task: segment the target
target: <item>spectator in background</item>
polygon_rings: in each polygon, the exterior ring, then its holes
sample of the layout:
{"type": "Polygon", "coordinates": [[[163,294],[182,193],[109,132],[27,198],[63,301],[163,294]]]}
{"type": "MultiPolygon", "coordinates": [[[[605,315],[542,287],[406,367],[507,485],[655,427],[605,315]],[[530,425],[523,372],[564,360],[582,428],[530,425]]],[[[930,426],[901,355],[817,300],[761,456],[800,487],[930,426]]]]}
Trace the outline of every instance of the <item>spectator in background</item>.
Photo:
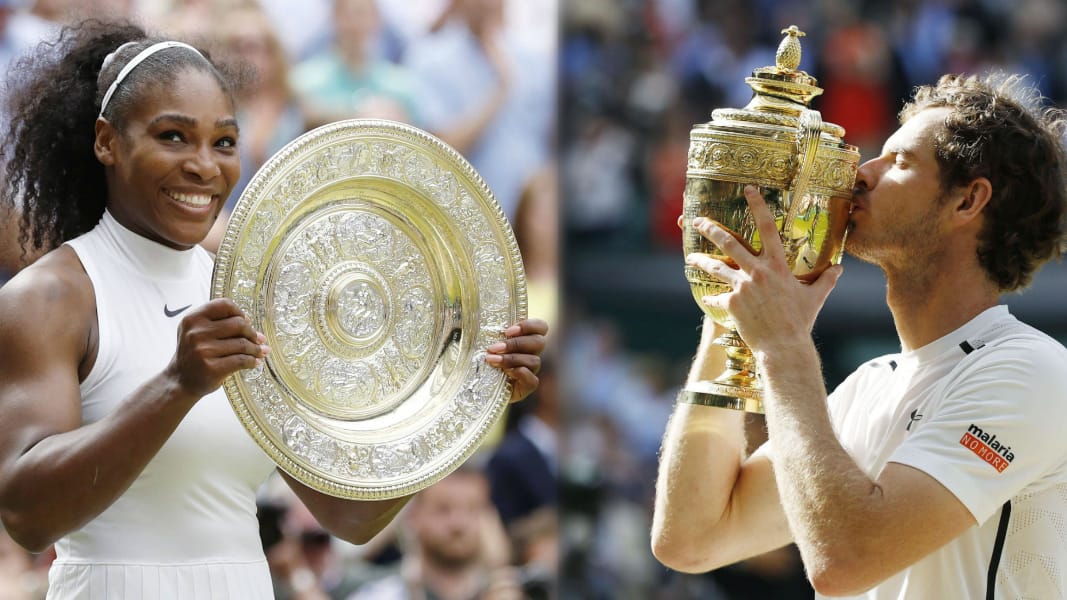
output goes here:
{"type": "Polygon", "coordinates": [[[71,0],[0,0],[0,6],[6,6],[11,12],[8,32],[16,41],[23,51],[29,50],[42,41],[53,39],[63,24],[75,21],[80,14],[91,11],[112,16],[125,16],[120,7],[110,6],[117,3],[104,0],[90,0],[86,2],[75,2],[71,0]]]}
{"type": "Polygon", "coordinates": [[[12,18],[14,14],[13,0],[0,0],[0,69],[1,77],[5,76],[10,63],[14,60],[19,53],[18,43],[14,35],[14,30],[11,26],[12,18]]]}
{"type": "Polygon", "coordinates": [[[522,598],[515,571],[508,566],[510,553],[507,540],[497,514],[490,501],[489,484],[483,473],[469,466],[464,466],[413,497],[401,518],[410,536],[411,547],[406,551],[400,573],[365,585],[348,600],[420,600],[430,598],[441,600],[505,600],[522,598]]]}
{"type": "Polygon", "coordinates": [[[737,0],[726,0],[722,2],[700,2],[700,21],[680,43],[671,57],[683,91],[690,100],[706,107],[726,106],[733,107],[745,106],[751,97],[751,90],[743,81],[756,68],[774,64],[774,47],[765,44],[754,35],[762,23],[756,4],[737,0]]]}
{"type": "Polygon", "coordinates": [[[523,192],[549,159],[555,102],[553,88],[554,61],[546,60],[504,37],[504,0],[452,0],[446,10],[448,16],[437,31],[410,44],[404,60],[421,87],[418,96],[419,123],[463,154],[485,179],[510,219],[514,219],[523,192]]]}
{"type": "Polygon", "coordinates": [[[494,451],[488,463],[487,470],[492,492],[492,499],[506,527],[542,507],[556,507],[558,500],[558,467],[557,460],[558,396],[555,376],[549,362],[544,361],[539,377],[541,381],[538,394],[526,407],[530,409],[519,416],[494,451]]]}
{"type": "Polygon", "coordinates": [[[345,600],[363,581],[356,577],[356,573],[346,568],[346,564],[334,547],[335,541],[329,532],[323,528],[303,503],[291,497],[284,514],[281,518],[281,539],[267,551],[268,562],[271,568],[276,600],[345,600]]]}
{"type": "Polygon", "coordinates": [[[892,49],[881,27],[868,21],[860,20],[857,9],[845,2],[830,4],[836,9],[826,17],[835,24],[827,34],[820,53],[822,72],[820,84],[824,91],[818,100],[823,119],[844,127],[849,143],[857,146],[864,157],[877,155],[887,132],[895,122],[897,81],[903,79],[903,74],[895,71],[896,62],[892,49]]]}
{"type": "Polygon", "coordinates": [[[216,0],[170,0],[164,9],[150,19],[154,26],[159,28],[171,35],[185,39],[200,39],[204,37],[205,31],[216,19],[222,7],[216,0]]]}
{"type": "Polygon", "coordinates": [[[381,31],[381,19],[375,0],[335,0],[333,7],[333,19],[335,30],[334,42],[331,48],[298,65],[292,74],[291,81],[302,101],[311,127],[346,118],[367,117],[385,118],[417,124],[415,82],[405,70],[376,56],[375,43],[381,31]]]}
{"type": "Polygon", "coordinates": [[[550,163],[532,176],[519,203],[518,211],[512,222],[516,239],[523,261],[526,276],[529,313],[541,315],[549,322],[557,321],[559,296],[559,185],[555,165],[550,163]]]}
{"type": "Polygon", "coordinates": [[[217,27],[215,35],[229,59],[245,64],[254,72],[252,81],[240,92],[238,118],[241,130],[241,175],[212,230],[202,245],[214,253],[221,241],[228,220],[242,192],[262,165],[274,154],[305,131],[305,117],[288,81],[289,70],[287,58],[269,18],[255,3],[246,3],[221,12],[213,20],[217,27]]]}
{"type": "Polygon", "coordinates": [[[280,41],[290,62],[296,64],[328,48],[332,37],[332,23],[331,16],[333,0],[257,0],[257,3],[273,22],[280,41]]]}
{"type": "Polygon", "coordinates": [[[559,597],[560,544],[559,527],[559,514],[555,507],[545,506],[515,521],[508,529],[508,534],[512,542],[512,555],[517,566],[518,581],[524,595],[529,600],[546,600],[559,597]]]}
{"type": "Polygon", "coordinates": [[[559,488],[558,466],[559,394],[556,375],[552,361],[546,359],[539,374],[540,382],[538,394],[524,405],[513,407],[508,415],[509,427],[502,441],[493,451],[486,468],[490,484],[492,500],[506,529],[512,545],[511,553],[525,597],[533,600],[555,597],[558,578],[559,544],[558,518],[559,488]]]}
{"type": "Polygon", "coordinates": [[[48,19],[32,10],[26,9],[28,4],[30,9],[37,8],[33,2],[20,2],[16,0],[0,0],[0,99],[6,94],[6,81],[9,68],[14,67],[15,60],[25,54],[39,43],[51,38],[58,31],[59,23],[48,19]]]}
{"type": "Polygon", "coordinates": [[[304,132],[306,121],[288,81],[289,65],[273,26],[266,14],[253,3],[224,12],[216,22],[219,26],[217,36],[232,57],[249,65],[256,72],[252,84],[242,91],[239,101],[238,119],[241,127],[241,150],[242,174],[226,206],[231,210],[237,198],[259,168],[277,151],[304,132]]]}

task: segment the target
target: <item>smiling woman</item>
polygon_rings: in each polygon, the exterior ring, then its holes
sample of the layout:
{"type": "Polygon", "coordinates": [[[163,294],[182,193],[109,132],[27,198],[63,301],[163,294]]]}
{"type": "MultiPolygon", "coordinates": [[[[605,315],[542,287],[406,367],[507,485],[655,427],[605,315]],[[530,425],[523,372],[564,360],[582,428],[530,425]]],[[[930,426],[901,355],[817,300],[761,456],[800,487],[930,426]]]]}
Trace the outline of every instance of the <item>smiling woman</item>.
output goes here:
{"type": "MultiPolygon", "coordinates": [[[[258,533],[254,493],[274,467],[240,425],[219,385],[230,374],[259,365],[270,349],[239,308],[227,298],[208,300],[214,258],[198,244],[211,228],[240,174],[232,80],[204,53],[183,43],[151,39],[132,25],[89,22],[63,31],[56,45],[46,45],[19,66],[7,100],[11,122],[3,152],[5,176],[0,198],[5,208],[20,210],[22,245],[47,253],[0,289],[0,479],[0,520],[11,537],[29,550],[40,551],[54,543],[57,557],[50,570],[49,599],[180,598],[223,597],[236,600],[272,597],[271,581],[258,533]]],[[[331,534],[362,543],[390,522],[407,498],[383,501],[348,501],[325,495],[287,478],[294,492],[331,534]]],[[[516,400],[534,391],[547,324],[529,319],[508,328],[505,341],[487,350],[486,362],[508,374],[516,400]]]]}
{"type": "Polygon", "coordinates": [[[120,132],[103,118],[97,121],[95,151],[100,162],[108,168],[109,209],[118,221],[138,234],[176,249],[188,249],[203,239],[212,226],[240,173],[237,145],[238,132],[232,100],[222,93],[215,77],[189,66],[177,74],[171,85],[150,87],[143,93],[143,102],[128,112],[124,131],[120,132]]]}
{"type": "Polygon", "coordinates": [[[165,597],[267,597],[272,591],[257,534],[254,493],[273,466],[243,434],[218,386],[229,373],[256,365],[269,349],[229,300],[206,301],[213,257],[195,245],[206,235],[239,174],[234,106],[228,78],[200,51],[184,44],[152,40],[134,26],[88,23],[64,31],[55,47],[46,46],[23,63],[9,99],[10,127],[3,201],[22,210],[22,237],[29,247],[50,252],[11,280],[0,293],[0,405],[7,415],[0,428],[0,517],[12,538],[33,551],[55,543],[57,558],[50,572],[50,598],[140,597],[160,589],[165,597]]]}

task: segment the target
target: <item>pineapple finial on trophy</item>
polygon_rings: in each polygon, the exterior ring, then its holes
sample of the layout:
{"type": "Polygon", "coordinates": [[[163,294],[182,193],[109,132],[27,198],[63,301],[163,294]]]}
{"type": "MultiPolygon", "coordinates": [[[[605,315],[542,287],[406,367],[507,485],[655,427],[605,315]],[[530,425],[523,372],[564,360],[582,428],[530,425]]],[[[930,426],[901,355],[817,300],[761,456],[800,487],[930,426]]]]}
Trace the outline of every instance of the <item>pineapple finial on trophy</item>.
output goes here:
{"type": "Polygon", "coordinates": [[[801,46],[798,38],[806,35],[805,32],[799,30],[794,24],[780,32],[787,35],[781,42],[776,53],[776,65],[778,69],[793,71],[799,67],[801,58],[801,46]]]}

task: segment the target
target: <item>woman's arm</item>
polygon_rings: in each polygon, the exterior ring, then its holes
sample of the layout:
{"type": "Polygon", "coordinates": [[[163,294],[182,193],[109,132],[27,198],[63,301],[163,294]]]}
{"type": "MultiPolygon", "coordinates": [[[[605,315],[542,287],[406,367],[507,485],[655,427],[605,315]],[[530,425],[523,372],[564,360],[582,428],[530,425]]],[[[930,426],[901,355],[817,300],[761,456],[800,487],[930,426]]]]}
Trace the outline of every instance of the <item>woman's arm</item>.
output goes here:
{"type": "MultiPolygon", "coordinates": [[[[182,320],[178,353],[164,371],[155,375],[124,399],[109,416],[83,427],[79,383],[96,357],[96,307],[91,285],[72,251],[62,247],[9,282],[0,292],[0,412],[5,416],[0,421],[0,519],[13,538],[26,548],[37,552],[100,514],[126,490],[163,445],[193,405],[236,369],[251,367],[264,351],[245,319],[231,302],[220,299],[193,310],[182,320]]],[[[174,339],[160,339],[157,343],[173,345],[174,339]]]]}

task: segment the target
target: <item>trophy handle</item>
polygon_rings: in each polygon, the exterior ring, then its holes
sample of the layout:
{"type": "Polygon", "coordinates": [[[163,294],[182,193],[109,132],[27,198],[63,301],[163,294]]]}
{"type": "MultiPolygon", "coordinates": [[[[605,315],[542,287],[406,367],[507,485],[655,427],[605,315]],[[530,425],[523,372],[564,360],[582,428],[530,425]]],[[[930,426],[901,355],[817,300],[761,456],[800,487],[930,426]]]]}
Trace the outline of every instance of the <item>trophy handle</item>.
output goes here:
{"type": "Polygon", "coordinates": [[[797,136],[797,148],[800,164],[797,172],[794,178],[788,212],[783,226],[789,227],[795,221],[796,213],[800,206],[804,204],[801,200],[807,192],[813,172],[822,129],[822,122],[821,115],[817,110],[803,109],[799,117],[799,128],[797,136]]]}

